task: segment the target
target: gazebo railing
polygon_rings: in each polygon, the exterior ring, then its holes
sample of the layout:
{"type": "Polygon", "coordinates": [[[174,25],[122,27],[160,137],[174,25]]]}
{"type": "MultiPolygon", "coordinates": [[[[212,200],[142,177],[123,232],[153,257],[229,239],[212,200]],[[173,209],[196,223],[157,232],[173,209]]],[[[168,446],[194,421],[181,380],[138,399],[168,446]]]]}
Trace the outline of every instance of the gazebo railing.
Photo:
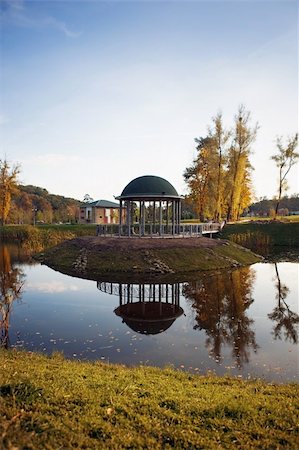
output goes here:
{"type": "Polygon", "coordinates": [[[183,283],[157,283],[143,284],[123,283],[119,283],[97,282],[97,287],[99,290],[108,294],[118,296],[126,303],[137,301],[155,302],[157,301],[175,304],[179,304],[179,298],[182,293],[183,283]]]}
{"type": "Polygon", "coordinates": [[[114,236],[139,237],[169,237],[173,236],[178,237],[182,237],[201,236],[207,234],[211,235],[220,232],[224,224],[216,223],[181,224],[177,225],[155,224],[146,224],[144,225],[136,223],[131,225],[129,230],[128,225],[110,224],[97,225],[97,236],[104,236],[110,237],[114,236]]]}

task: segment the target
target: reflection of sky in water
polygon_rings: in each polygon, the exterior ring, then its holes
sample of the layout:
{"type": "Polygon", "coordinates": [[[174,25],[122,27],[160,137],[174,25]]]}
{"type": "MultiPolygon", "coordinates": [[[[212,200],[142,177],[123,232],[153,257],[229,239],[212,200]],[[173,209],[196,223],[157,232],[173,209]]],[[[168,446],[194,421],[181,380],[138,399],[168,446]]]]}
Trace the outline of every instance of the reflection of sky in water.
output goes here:
{"type": "MultiPolygon", "coordinates": [[[[221,360],[217,363],[211,353],[211,343],[207,343],[207,332],[203,329],[194,329],[196,313],[191,301],[181,296],[180,304],[185,314],[177,318],[167,331],[154,335],[143,335],[133,331],[113,312],[119,305],[119,297],[99,291],[96,282],[67,276],[40,265],[30,266],[22,265],[22,270],[26,272],[26,277],[22,301],[14,303],[10,323],[10,345],[48,353],[56,350],[63,351],[65,356],[81,359],[98,359],[131,365],[143,363],[144,364],[163,366],[168,364],[200,373],[212,370],[219,374],[228,373],[254,377],[256,376],[278,381],[294,380],[298,371],[298,345],[284,339],[275,339],[271,333],[274,323],[268,317],[277,304],[275,286],[275,266],[271,264],[255,264],[251,269],[255,275],[251,297],[255,300],[245,311],[247,319],[254,319],[250,326],[258,346],[257,351],[248,348],[249,361],[239,370],[232,354],[232,343],[224,343],[221,347],[221,360]]],[[[281,283],[286,284],[290,290],[285,300],[289,308],[298,314],[298,263],[279,263],[278,267],[281,283]]]]}

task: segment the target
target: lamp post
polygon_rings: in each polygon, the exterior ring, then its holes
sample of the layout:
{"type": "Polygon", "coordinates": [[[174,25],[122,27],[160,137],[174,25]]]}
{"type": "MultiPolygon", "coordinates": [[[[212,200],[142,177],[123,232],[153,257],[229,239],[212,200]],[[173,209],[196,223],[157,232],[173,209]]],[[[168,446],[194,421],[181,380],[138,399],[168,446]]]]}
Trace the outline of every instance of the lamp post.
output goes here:
{"type": "Polygon", "coordinates": [[[33,226],[37,225],[36,224],[36,214],[38,210],[37,208],[34,208],[32,209],[33,213],[33,226]]]}

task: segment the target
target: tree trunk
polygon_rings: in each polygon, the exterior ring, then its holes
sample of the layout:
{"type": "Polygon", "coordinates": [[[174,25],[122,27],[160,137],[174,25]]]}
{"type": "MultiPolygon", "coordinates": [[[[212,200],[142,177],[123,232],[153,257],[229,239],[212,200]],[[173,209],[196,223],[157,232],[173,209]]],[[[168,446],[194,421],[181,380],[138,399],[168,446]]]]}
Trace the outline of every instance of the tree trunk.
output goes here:
{"type": "Polygon", "coordinates": [[[274,219],[275,221],[278,214],[278,211],[281,198],[282,192],[282,166],[280,169],[279,186],[278,200],[277,201],[275,211],[274,219]]]}

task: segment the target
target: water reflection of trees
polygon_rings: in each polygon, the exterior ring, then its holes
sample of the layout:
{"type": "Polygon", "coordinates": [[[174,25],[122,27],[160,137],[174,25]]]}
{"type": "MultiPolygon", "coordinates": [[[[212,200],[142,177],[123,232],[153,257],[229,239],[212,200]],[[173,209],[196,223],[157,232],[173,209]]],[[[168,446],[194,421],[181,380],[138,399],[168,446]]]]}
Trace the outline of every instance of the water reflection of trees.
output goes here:
{"type": "Polygon", "coordinates": [[[244,363],[249,362],[250,350],[256,351],[258,347],[255,338],[255,334],[251,327],[254,321],[248,318],[246,314],[247,310],[254,300],[252,298],[252,290],[254,279],[254,271],[248,267],[232,271],[229,275],[227,272],[205,277],[198,281],[186,284],[183,292],[186,298],[190,300],[195,311],[195,319],[196,323],[193,329],[205,330],[207,336],[206,343],[206,347],[210,349],[210,354],[217,362],[221,362],[221,351],[224,344],[232,346],[232,353],[238,367],[242,367],[244,363]]]}
{"type": "Polygon", "coordinates": [[[20,268],[12,266],[9,250],[6,246],[1,246],[0,249],[0,346],[8,347],[9,343],[9,325],[13,302],[18,299],[20,299],[25,276],[20,268]]]}
{"type": "Polygon", "coordinates": [[[282,334],[284,334],[284,338],[295,344],[298,343],[298,332],[296,327],[299,322],[299,315],[291,310],[286,302],[286,299],[290,292],[289,288],[281,282],[277,263],[274,264],[276,276],[275,284],[277,305],[270,314],[268,314],[269,319],[276,323],[273,329],[272,333],[275,339],[282,339],[282,334]]]}

